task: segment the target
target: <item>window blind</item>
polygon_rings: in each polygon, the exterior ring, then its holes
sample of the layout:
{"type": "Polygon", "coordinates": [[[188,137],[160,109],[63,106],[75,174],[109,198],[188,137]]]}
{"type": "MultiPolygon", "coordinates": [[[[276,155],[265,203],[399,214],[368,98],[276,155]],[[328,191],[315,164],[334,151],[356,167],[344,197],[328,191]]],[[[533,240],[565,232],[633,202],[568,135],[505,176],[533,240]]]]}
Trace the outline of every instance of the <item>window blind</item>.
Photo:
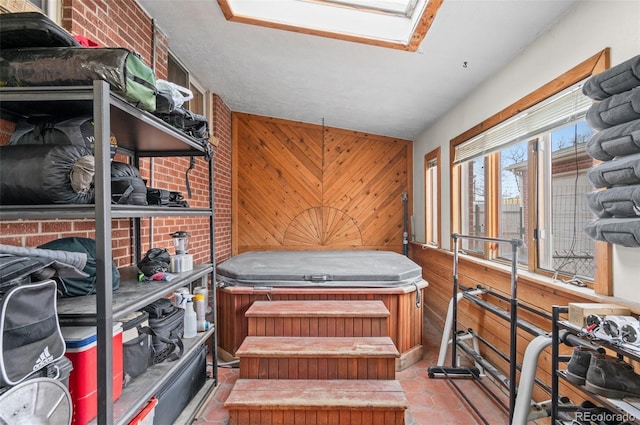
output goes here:
{"type": "Polygon", "coordinates": [[[582,119],[586,114],[587,109],[592,105],[592,100],[582,94],[582,83],[579,83],[532,107],[522,112],[492,128],[487,130],[471,139],[460,144],[454,148],[454,164],[459,164],[497,151],[529,139],[539,134],[550,130],[582,119]]]}

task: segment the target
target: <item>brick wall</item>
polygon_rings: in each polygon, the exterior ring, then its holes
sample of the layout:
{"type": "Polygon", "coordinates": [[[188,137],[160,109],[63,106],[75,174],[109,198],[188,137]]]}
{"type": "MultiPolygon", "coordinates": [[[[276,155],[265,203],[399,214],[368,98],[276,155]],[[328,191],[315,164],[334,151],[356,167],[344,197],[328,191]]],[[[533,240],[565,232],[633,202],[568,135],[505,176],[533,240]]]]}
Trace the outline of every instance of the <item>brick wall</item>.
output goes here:
{"type": "Polygon", "coordinates": [[[231,181],[231,147],[232,143],[231,126],[231,111],[218,95],[212,95],[212,102],[213,108],[212,121],[213,135],[219,139],[219,144],[215,151],[214,179],[215,183],[215,229],[216,259],[217,263],[223,261],[231,256],[231,213],[231,192],[232,188],[231,181]]]}
{"type": "Polygon", "coordinates": [[[83,36],[91,39],[105,47],[125,47],[140,54],[148,65],[152,64],[153,52],[153,23],[151,18],[139,7],[137,3],[130,0],[64,0],[62,12],[62,26],[73,34],[83,36]]]}
{"type": "MultiPolygon", "coordinates": [[[[145,12],[136,3],[129,0],[63,0],[62,26],[74,35],[82,35],[106,47],[125,47],[140,54],[146,64],[153,68],[158,78],[167,78],[168,39],[145,12]]],[[[216,236],[220,235],[220,239],[216,241],[216,258],[218,262],[229,257],[231,250],[231,223],[230,216],[231,194],[231,113],[220,97],[213,95],[215,122],[210,123],[213,132],[220,140],[220,145],[214,149],[216,199],[216,236]]],[[[90,220],[51,220],[41,221],[19,220],[0,223],[0,243],[27,246],[36,246],[53,239],[70,236],[94,237],[94,223],[90,220]]],[[[173,253],[173,243],[169,234],[177,230],[186,230],[191,234],[190,249],[196,263],[209,262],[209,222],[207,218],[172,217],[141,220],[142,230],[143,252],[151,246],[169,248],[173,253]]],[[[155,158],[141,160],[140,171],[149,186],[182,192],[186,199],[185,172],[189,167],[189,158],[155,158]]],[[[130,220],[113,220],[113,259],[119,267],[131,264],[134,260],[130,249],[131,225],[130,220]]],[[[208,207],[208,165],[202,157],[197,157],[195,167],[188,173],[193,196],[187,200],[191,207],[208,207]]],[[[0,144],[6,144],[14,128],[13,122],[0,121],[0,144]]],[[[126,157],[118,155],[115,160],[126,161],[126,157]]]]}

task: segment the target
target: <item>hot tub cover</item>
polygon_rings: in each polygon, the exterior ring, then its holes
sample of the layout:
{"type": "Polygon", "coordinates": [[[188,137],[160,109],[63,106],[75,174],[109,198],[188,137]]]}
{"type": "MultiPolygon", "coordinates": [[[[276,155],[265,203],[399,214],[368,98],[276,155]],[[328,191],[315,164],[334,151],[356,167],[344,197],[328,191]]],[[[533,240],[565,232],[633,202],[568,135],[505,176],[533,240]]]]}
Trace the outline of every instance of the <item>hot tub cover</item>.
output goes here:
{"type": "Polygon", "coordinates": [[[286,287],[296,286],[305,287],[397,287],[422,281],[421,267],[407,257],[397,253],[388,251],[256,251],[243,253],[226,260],[217,266],[218,282],[224,286],[262,286],[271,287],[275,286],[286,287]]]}

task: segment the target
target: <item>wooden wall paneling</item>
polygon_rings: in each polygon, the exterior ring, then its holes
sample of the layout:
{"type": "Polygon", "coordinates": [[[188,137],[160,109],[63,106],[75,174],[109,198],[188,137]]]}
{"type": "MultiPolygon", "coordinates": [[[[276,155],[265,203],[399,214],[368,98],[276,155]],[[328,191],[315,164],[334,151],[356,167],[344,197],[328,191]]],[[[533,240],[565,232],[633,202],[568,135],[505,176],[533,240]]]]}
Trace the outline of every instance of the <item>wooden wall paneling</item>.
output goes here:
{"type": "MultiPolygon", "coordinates": [[[[425,316],[442,330],[452,292],[452,253],[437,249],[422,249],[419,244],[410,244],[410,257],[422,266],[423,276],[430,285],[424,290],[425,316]]],[[[503,352],[508,354],[509,323],[466,300],[462,300],[459,305],[458,316],[458,328],[463,330],[470,327],[503,352]]],[[[553,287],[542,284],[526,276],[519,275],[518,288],[518,301],[550,314],[552,305],[566,305],[570,302],[595,302],[587,296],[582,297],[575,293],[560,287],[553,287]]],[[[506,271],[487,266],[473,259],[462,257],[459,264],[459,278],[469,284],[478,282],[481,277],[483,285],[508,293],[510,289],[509,275],[506,271]]],[[[551,377],[551,356],[549,347],[540,355],[536,377],[549,385],[551,377]]],[[[546,331],[551,331],[551,321],[521,309],[518,316],[546,331]]],[[[504,360],[480,343],[481,354],[499,369],[506,373],[508,366],[504,360]]],[[[521,363],[528,344],[533,337],[527,332],[519,329],[517,344],[517,361],[521,363]]],[[[561,383],[561,394],[567,396],[575,402],[580,403],[585,396],[571,387],[561,383]]],[[[549,399],[549,394],[536,384],[533,395],[534,400],[540,401],[549,399]]],[[[487,295],[482,296],[506,310],[510,306],[506,302],[487,295]]],[[[570,355],[571,349],[561,345],[561,352],[566,355],[570,355]]],[[[450,357],[446,357],[445,364],[450,364],[450,357]]]]}
{"type": "Polygon", "coordinates": [[[261,119],[244,119],[241,115],[236,121],[238,132],[237,154],[238,158],[237,180],[239,197],[238,202],[238,237],[240,245],[282,245],[282,236],[295,216],[318,203],[321,197],[319,176],[320,168],[314,165],[319,157],[320,146],[314,146],[314,139],[307,136],[305,132],[283,134],[277,123],[261,119]],[[303,147],[299,148],[292,138],[296,138],[303,147]]]}
{"type": "Polygon", "coordinates": [[[234,200],[234,222],[234,253],[252,250],[273,249],[385,249],[400,252],[402,248],[403,208],[400,194],[410,190],[411,142],[350,131],[247,114],[234,113],[234,200]]]}
{"type": "Polygon", "coordinates": [[[377,141],[371,138],[353,137],[349,133],[329,137],[326,143],[325,168],[323,190],[325,203],[340,209],[353,218],[361,231],[364,245],[387,245],[393,241],[397,243],[402,237],[402,206],[400,194],[407,191],[407,143],[395,140],[391,141],[377,141]]]}

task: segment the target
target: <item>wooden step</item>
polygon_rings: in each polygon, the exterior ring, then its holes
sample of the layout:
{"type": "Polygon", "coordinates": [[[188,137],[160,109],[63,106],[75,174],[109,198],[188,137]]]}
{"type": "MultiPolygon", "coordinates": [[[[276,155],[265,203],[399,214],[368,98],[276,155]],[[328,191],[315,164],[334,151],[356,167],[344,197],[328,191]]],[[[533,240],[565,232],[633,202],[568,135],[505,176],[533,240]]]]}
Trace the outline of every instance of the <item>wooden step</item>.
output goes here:
{"type": "Polygon", "coordinates": [[[400,355],[390,337],[265,337],[247,336],[236,354],[240,359],[240,378],[254,379],[395,379],[395,361],[400,355]]]}
{"type": "Polygon", "coordinates": [[[229,412],[229,425],[274,425],[278,424],[299,425],[403,425],[408,402],[398,381],[392,380],[272,380],[238,379],[224,405],[229,412]]]}
{"type": "Polygon", "coordinates": [[[389,336],[388,324],[390,313],[381,300],[373,301],[300,300],[298,301],[255,301],[245,313],[248,323],[248,335],[253,336],[321,336],[326,337],[349,336],[389,336]]]}

